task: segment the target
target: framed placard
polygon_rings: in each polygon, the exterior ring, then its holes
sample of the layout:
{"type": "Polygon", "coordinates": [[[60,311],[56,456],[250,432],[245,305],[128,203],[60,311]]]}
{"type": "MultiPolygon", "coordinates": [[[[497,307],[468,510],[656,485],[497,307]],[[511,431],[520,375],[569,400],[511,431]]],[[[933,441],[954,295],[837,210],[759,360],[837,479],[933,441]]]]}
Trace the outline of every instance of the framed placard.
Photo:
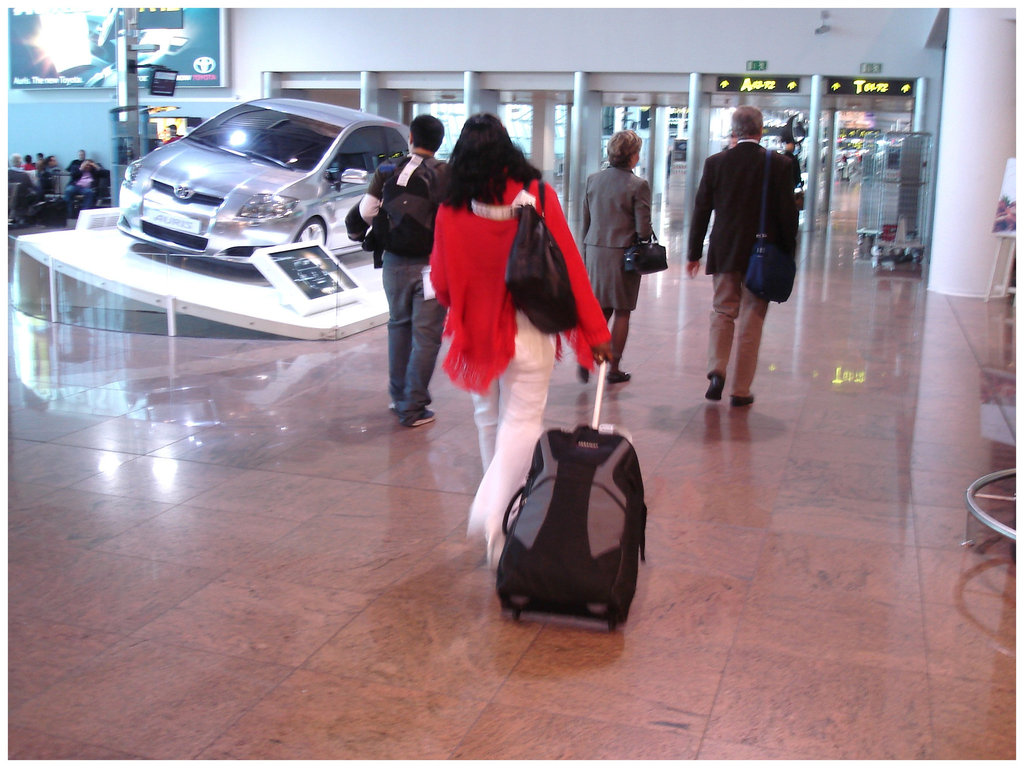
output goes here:
{"type": "Polygon", "coordinates": [[[992,233],[1002,236],[1016,236],[1016,191],[1015,168],[1015,157],[1007,160],[992,233]]]}
{"type": "Polygon", "coordinates": [[[302,316],[311,315],[357,301],[365,295],[365,290],[335,256],[317,242],[300,242],[257,249],[252,255],[252,262],[279,293],[282,303],[292,308],[302,316]]]}

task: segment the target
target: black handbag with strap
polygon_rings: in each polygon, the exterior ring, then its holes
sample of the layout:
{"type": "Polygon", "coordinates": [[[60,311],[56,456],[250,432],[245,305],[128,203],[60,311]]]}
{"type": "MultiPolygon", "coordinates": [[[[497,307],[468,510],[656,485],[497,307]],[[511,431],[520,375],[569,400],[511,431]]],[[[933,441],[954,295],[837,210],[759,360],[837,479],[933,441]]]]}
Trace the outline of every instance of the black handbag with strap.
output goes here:
{"type": "Polygon", "coordinates": [[[636,235],[636,242],[625,251],[623,269],[628,272],[635,272],[641,274],[650,274],[666,270],[668,269],[666,248],[658,243],[656,236],[652,233],[650,240],[642,240],[636,235]]]}
{"type": "Polygon", "coordinates": [[[523,205],[517,209],[518,227],[507,261],[505,282],[514,304],[543,333],[554,334],[573,329],[578,323],[575,298],[564,257],[558,245],[546,225],[543,217],[545,184],[538,180],[539,213],[533,205],[523,205]]]}
{"type": "Polygon", "coordinates": [[[792,291],[795,279],[796,266],[794,257],[775,245],[767,242],[766,219],[766,212],[771,160],[771,152],[766,149],[766,156],[759,227],[757,237],[749,262],[744,282],[747,288],[759,298],[780,303],[788,299],[792,291]]]}

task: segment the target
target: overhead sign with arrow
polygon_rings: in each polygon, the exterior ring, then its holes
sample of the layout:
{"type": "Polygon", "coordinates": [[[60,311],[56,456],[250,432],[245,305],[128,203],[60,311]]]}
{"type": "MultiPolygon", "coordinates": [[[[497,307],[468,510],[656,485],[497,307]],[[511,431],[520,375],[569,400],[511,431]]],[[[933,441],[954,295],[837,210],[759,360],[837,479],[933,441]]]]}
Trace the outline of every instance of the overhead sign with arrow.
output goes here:
{"type": "Polygon", "coordinates": [[[914,95],[914,80],[891,80],[860,77],[858,78],[828,78],[828,93],[836,95],[884,95],[905,97],[914,95]]]}
{"type": "Polygon", "coordinates": [[[802,85],[799,77],[791,76],[749,75],[744,74],[740,75],[719,75],[716,79],[716,92],[779,93],[797,93],[802,85]]]}

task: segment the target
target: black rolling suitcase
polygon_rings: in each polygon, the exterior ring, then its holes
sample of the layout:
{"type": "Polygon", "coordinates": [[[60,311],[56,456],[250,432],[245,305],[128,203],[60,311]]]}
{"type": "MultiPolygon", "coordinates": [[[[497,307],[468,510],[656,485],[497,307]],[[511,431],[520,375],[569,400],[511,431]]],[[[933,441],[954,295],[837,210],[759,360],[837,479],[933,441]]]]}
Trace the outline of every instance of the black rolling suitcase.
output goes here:
{"type": "Polygon", "coordinates": [[[548,430],[537,443],[527,481],[510,502],[503,521],[506,540],[497,568],[497,591],[503,607],[518,619],[523,611],[586,617],[606,621],[610,631],[626,620],[636,587],[639,560],[644,559],[647,510],[638,458],[628,437],[598,426],[607,366],[602,365],[598,377],[598,388],[592,424],[578,426],[574,431],[548,430]]]}

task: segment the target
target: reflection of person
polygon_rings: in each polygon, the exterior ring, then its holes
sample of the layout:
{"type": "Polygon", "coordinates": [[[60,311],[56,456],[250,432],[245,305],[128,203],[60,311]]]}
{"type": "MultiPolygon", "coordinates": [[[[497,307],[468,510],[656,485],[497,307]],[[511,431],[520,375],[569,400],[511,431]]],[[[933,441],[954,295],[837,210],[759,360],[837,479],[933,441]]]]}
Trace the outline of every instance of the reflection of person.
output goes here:
{"type": "MultiPolygon", "coordinates": [[[[443,367],[455,384],[472,392],[484,474],[470,509],[468,534],[485,536],[489,563],[493,568],[503,545],[502,518],[510,498],[526,477],[536,441],[542,433],[549,382],[562,337],[541,333],[513,304],[505,285],[506,262],[517,228],[514,207],[538,202],[540,172],[530,165],[495,115],[480,114],[469,117],[452,152],[449,196],[438,212],[431,263],[433,280],[439,300],[449,308],[445,334],[452,342],[443,367]]],[[[610,334],[556,195],[547,188],[541,212],[565,259],[579,317],[578,325],[563,335],[581,364],[592,366],[593,361],[611,358],[610,334]]]]}
{"type": "Polygon", "coordinates": [[[95,204],[98,181],[98,168],[92,160],[84,159],[78,167],[71,171],[71,175],[63,196],[66,206],[68,219],[73,218],[74,214],[74,201],[76,197],[83,197],[81,208],[86,209],[91,208],[95,204]]]}
{"type": "Polygon", "coordinates": [[[383,285],[389,308],[388,332],[389,392],[393,409],[404,427],[418,427],[434,421],[435,415],[427,406],[432,402],[428,389],[440,348],[446,310],[430,293],[424,270],[429,264],[436,210],[447,191],[447,165],[433,157],[444,138],[444,125],[435,117],[425,114],[415,117],[410,126],[411,155],[395,163],[382,164],[375,173],[358,207],[363,220],[383,230],[383,285]],[[399,198],[398,206],[392,207],[390,202],[399,198]],[[387,226],[382,226],[381,216],[387,220],[387,226]]]}
{"type": "MultiPolygon", "coordinates": [[[[608,144],[609,168],[591,175],[587,180],[583,212],[584,257],[592,288],[607,321],[615,314],[611,329],[612,343],[612,360],[608,377],[610,383],[627,382],[631,375],[620,370],[620,363],[628,335],[631,311],[635,310],[640,287],[641,275],[623,270],[623,252],[639,238],[647,241],[652,235],[650,186],[646,180],[633,174],[633,170],[639,162],[642,140],[634,131],[626,130],[614,134],[608,144]]],[[[579,368],[580,378],[585,381],[589,378],[587,368],[579,368]]]]}
{"type": "MultiPolygon", "coordinates": [[[[735,148],[713,155],[706,160],[696,196],[689,243],[687,271],[690,278],[697,276],[705,237],[712,211],[716,217],[708,249],[706,273],[713,275],[713,297],[708,354],[708,400],[721,399],[735,334],[738,345],[731,396],[732,406],[748,406],[754,401],[750,388],[755,373],[763,323],[769,304],[746,289],[743,281],[759,226],[766,151],[758,145],[763,131],[762,113],[754,107],[741,106],[733,113],[732,126],[739,142],[735,148]]],[[[790,161],[772,151],[766,211],[767,239],[789,253],[795,253],[798,215],[794,202],[790,161]]]]}
{"type": "Polygon", "coordinates": [[[177,141],[183,137],[178,135],[178,130],[177,125],[171,124],[168,129],[169,134],[167,139],[162,143],[167,144],[177,141]]]}

